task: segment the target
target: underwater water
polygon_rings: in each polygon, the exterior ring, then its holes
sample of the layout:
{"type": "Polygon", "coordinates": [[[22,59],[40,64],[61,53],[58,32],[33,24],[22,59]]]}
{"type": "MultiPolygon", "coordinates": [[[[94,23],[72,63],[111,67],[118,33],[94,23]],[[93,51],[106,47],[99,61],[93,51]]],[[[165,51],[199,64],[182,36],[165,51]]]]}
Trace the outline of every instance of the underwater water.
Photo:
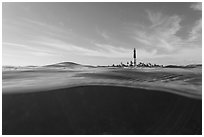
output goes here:
{"type": "Polygon", "coordinates": [[[113,134],[118,135],[123,134],[130,134],[134,135],[141,134],[201,134],[202,124],[202,68],[187,69],[173,68],[140,68],[136,69],[112,68],[82,68],[78,69],[54,68],[33,68],[31,69],[7,70],[3,72],[2,89],[2,122],[3,134],[97,134],[113,134]]]}

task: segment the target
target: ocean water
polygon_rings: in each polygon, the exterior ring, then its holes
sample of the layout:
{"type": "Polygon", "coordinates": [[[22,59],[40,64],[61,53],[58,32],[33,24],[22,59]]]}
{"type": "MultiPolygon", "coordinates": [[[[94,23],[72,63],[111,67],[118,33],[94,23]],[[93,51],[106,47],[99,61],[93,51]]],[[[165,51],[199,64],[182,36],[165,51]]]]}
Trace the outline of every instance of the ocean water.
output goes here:
{"type": "Polygon", "coordinates": [[[112,135],[187,135],[202,134],[202,72],[201,68],[186,69],[174,68],[139,68],[135,69],[123,68],[80,68],[76,69],[64,68],[54,68],[40,67],[38,68],[29,68],[4,70],[2,78],[2,134],[15,135],[21,135],[23,134],[30,135],[101,135],[105,134],[112,135]]]}
{"type": "Polygon", "coordinates": [[[14,70],[7,70],[3,71],[2,79],[2,83],[3,93],[31,92],[36,91],[41,91],[45,90],[72,87],[83,85],[104,85],[140,88],[170,92],[195,98],[201,98],[202,92],[202,68],[140,68],[135,69],[123,68],[77,68],[73,69],[65,68],[52,68],[43,67],[39,68],[34,68],[14,70]]]}

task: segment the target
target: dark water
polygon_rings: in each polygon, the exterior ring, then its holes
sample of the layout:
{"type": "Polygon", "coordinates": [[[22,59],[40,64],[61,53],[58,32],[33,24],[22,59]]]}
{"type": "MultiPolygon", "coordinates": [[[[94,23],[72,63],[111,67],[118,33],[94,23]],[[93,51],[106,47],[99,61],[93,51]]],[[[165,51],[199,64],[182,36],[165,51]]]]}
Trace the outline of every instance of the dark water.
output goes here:
{"type": "Polygon", "coordinates": [[[124,134],[131,134],[133,135],[142,134],[146,135],[151,134],[201,134],[202,126],[202,100],[198,99],[189,98],[178,95],[165,92],[130,88],[106,86],[82,86],[84,87],[79,87],[32,93],[7,94],[3,94],[2,99],[2,122],[3,134],[66,134],[113,134],[117,135],[124,134]]]}

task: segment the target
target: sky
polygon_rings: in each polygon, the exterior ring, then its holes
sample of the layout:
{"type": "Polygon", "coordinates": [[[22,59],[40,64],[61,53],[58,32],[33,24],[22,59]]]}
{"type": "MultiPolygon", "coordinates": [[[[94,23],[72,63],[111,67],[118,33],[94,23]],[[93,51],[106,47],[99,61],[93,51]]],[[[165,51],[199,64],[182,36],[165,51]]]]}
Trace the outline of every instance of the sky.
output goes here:
{"type": "Polygon", "coordinates": [[[166,3],[152,2],[138,2],[128,3],[122,2],[104,3],[87,3],[55,2],[51,3],[31,2],[27,3],[19,2],[15,3],[9,2],[2,2],[2,65],[9,65],[21,66],[30,65],[44,65],[56,63],[63,61],[89,65],[109,65],[123,63],[133,60],[133,49],[137,48],[137,62],[152,63],[167,65],[169,64],[182,65],[202,63],[202,3],[176,2],[166,3]]]}

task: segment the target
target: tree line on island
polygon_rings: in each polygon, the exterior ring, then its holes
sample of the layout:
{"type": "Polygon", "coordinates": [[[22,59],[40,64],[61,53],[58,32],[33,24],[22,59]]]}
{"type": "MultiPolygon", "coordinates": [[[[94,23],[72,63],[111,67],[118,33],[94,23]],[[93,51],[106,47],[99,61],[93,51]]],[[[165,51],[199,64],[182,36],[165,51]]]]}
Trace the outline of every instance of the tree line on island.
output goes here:
{"type": "Polygon", "coordinates": [[[125,65],[122,61],[120,64],[114,64],[106,66],[96,66],[99,67],[113,67],[117,68],[122,67],[122,68],[129,67],[129,68],[133,67],[145,67],[152,68],[156,67],[167,68],[195,68],[202,67],[202,64],[192,64],[181,66],[183,65],[165,65],[167,66],[161,65],[148,63],[144,63],[140,62],[135,66],[134,65],[133,61],[129,61],[131,62],[127,62],[125,65]]]}
{"type": "MultiPolygon", "coordinates": [[[[154,64],[148,63],[144,64],[146,63],[138,62],[140,63],[135,66],[140,67],[163,67],[163,65],[154,64]]],[[[121,63],[117,65],[114,64],[110,67],[134,67],[134,65],[133,61],[129,61],[131,62],[128,62],[125,64],[121,62],[121,63]]]]}
{"type": "MultiPolygon", "coordinates": [[[[105,66],[97,66],[100,67],[134,67],[134,65],[133,61],[129,61],[131,62],[127,62],[125,65],[122,61],[120,64],[113,64],[110,66],[111,65],[105,66]]],[[[148,63],[138,62],[140,63],[135,66],[138,67],[165,67],[162,65],[148,63]]]]}

